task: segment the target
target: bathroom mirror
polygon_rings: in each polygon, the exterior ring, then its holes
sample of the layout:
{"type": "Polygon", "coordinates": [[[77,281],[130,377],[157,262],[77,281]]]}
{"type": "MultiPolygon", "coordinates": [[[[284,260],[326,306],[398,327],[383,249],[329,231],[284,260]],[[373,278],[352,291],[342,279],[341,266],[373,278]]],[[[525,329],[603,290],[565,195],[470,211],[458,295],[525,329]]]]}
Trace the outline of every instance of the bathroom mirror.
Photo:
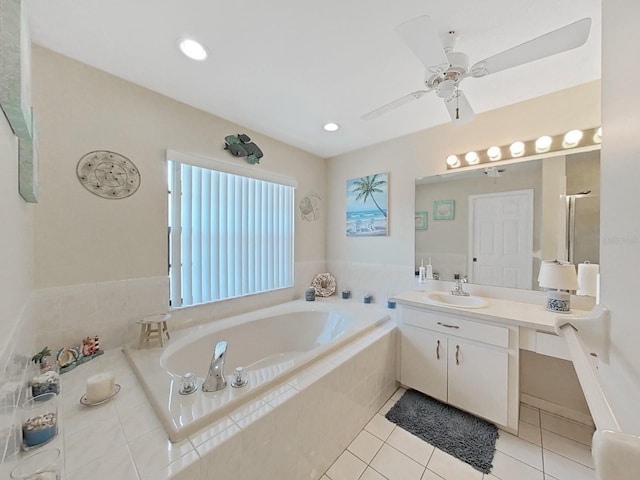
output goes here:
{"type": "Polygon", "coordinates": [[[575,264],[587,262],[599,264],[600,150],[591,151],[507,164],[499,164],[473,170],[464,170],[416,180],[415,270],[431,261],[432,269],[443,280],[452,280],[455,272],[467,275],[470,283],[514,288],[539,289],[537,278],[541,261],[551,259],[568,260],[575,264]]]}

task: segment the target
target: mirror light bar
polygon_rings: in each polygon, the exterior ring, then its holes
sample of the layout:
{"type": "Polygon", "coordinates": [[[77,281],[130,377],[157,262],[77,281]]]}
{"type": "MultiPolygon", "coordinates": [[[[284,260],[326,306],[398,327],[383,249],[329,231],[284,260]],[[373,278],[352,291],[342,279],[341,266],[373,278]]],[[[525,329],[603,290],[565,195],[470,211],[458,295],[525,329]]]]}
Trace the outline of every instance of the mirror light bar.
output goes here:
{"type": "Polygon", "coordinates": [[[601,143],[602,131],[601,126],[583,130],[572,130],[563,134],[551,136],[545,135],[531,141],[516,141],[509,145],[503,146],[492,146],[485,150],[470,151],[464,154],[448,155],[446,162],[448,170],[485,163],[489,163],[531,156],[545,156],[549,153],[577,149],[594,149],[601,143]],[[464,158],[465,162],[461,162],[460,158],[464,158]]]}

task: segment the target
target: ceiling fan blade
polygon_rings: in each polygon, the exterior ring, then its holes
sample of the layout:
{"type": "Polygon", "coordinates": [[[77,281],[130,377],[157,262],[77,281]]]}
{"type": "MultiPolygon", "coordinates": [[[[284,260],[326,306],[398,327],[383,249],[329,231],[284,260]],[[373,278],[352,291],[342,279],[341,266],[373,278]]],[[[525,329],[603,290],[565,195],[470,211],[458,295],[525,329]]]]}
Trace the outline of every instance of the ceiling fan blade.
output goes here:
{"type": "Polygon", "coordinates": [[[401,37],[413,53],[417,56],[427,69],[433,73],[442,73],[448,68],[449,62],[436,29],[434,27],[429,16],[425,15],[416,18],[403,23],[396,27],[396,31],[401,37]]]}
{"type": "Polygon", "coordinates": [[[405,104],[421,98],[431,90],[422,90],[420,91],[416,91],[402,97],[384,105],[369,112],[361,116],[361,120],[370,120],[387,113],[405,104]]]}
{"type": "Polygon", "coordinates": [[[565,26],[512,48],[480,61],[471,67],[470,74],[474,77],[481,77],[530,62],[578,47],[585,43],[589,34],[591,23],[591,18],[585,18],[565,26]]]}
{"type": "Polygon", "coordinates": [[[458,90],[444,101],[453,123],[457,126],[462,125],[471,121],[475,118],[475,114],[462,90],[458,90]]]}

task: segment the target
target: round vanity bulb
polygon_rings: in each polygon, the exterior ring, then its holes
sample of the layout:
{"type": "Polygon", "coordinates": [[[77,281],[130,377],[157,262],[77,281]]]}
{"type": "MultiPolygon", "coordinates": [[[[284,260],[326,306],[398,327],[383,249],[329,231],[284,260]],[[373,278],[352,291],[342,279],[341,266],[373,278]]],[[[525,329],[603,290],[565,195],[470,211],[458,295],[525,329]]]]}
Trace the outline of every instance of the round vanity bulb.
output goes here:
{"type": "Polygon", "coordinates": [[[491,146],[487,151],[488,158],[492,161],[496,161],[501,159],[501,151],[500,147],[496,146],[491,146]]]}
{"type": "Polygon", "coordinates": [[[552,143],[552,138],[549,136],[544,135],[538,138],[535,143],[535,148],[537,153],[543,153],[549,151],[550,147],[552,143]]]}
{"type": "Polygon", "coordinates": [[[451,168],[456,168],[460,166],[460,161],[456,155],[449,155],[446,160],[447,165],[451,168]]]}
{"type": "Polygon", "coordinates": [[[511,155],[514,157],[518,157],[523,155],[525,150],[525,146],[523,142],[519,141],[518,141],[511,144],[510,149],[511,155]]]}
{"type": "Polygon", "coordinates": [[[594,143],[599,144],[601,143],[602,133],[602,127],[599,127],[595,133],[594,132],[593,141],[594,143]]]}
{"type": "Polygon", "coordinates": [[[474,151],[469,151],[465,156],[465,160],[469,165],[473,165],[479,163],[479,158],[478,154],[474,151]]]}
{"type": "Polygon", "coordinates": [[[579,130],[571,130],[565,134],[562,144],[564,148],[572,148],[578,145],[583,136],[583,132],[579,130]]]}

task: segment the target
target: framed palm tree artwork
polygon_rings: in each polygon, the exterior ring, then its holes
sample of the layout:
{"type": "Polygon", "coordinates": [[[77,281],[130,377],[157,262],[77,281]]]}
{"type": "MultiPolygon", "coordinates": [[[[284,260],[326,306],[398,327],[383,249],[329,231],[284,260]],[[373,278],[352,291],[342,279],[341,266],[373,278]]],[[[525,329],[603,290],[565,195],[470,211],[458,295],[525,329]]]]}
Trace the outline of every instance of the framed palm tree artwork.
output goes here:
{"type": "Polygon", "coordinates": [[[347,180],[346,225],[346,234],[351,237],[370,236],[388,236],[388,230],[388,172],[347,180]]]}

